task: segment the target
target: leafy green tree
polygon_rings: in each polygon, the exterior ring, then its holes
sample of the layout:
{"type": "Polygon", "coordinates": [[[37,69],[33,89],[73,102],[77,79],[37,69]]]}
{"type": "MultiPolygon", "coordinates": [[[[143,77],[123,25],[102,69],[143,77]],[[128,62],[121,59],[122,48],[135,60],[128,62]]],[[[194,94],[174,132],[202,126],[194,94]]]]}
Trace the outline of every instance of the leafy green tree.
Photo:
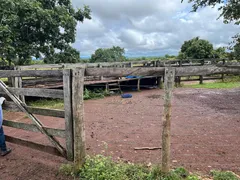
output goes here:
{"type": "Polygon", "coordinates": [[[233,54],[235,58],[235,59],[240,60],[240,42],[236,44],[233,49],[234,49],[233,54]]]}
{"type": "Polygon", "coordinates": [[[216,58],[227,58],[227,56],[226,51],[224,47],[220,47],[214,50],[213,51],[213,57],[216,58]]]}
{"type": "MultiPolygon", "coordinates": [[[[82,9],[75,10],[72,5],[70,0],[0,0],[0,55],[1,59],[9,61],[10,64],[13,59],[15,64],[25,64],[33,56],[37,58],[44,56],[48,60],[52,59],[56,56],[61,56],[68,55],[69,52],[74,50],[69,45],[75,41],[77,21],[83,22],[85,18],[90,19],[90,9],[86,6],[82,9]]],[[[68,59],[70,62],[75,60],[68,59]]],[[[74,52],[75,56],[76,52],[74,52]]]]}
{"type": "Polygon", "coordinates": [[[80,61],[80,55],[79,51],[78,51],[70,46],[65,49],[65,50],[58,53],[56,53],[49,57],[44,58],[44,63],[50,64],[50,63],[54,64],[63,63],[76,63],[80,61]]]}
{"type": "Polygon", "coordinates": [[[195,59],[208,58],[212,57],[213,47],[213,46],[209,41],[201,39],[199,39],[199,36],[188,41],[185,41],[181,48],[180,54],[182,59],[183,57],[188,58],[193,58],[195,59]]]}
{"type": "MultiPolygon", "coordinates": [[[[220,16],[218,17],[223,17],[224,21],[224,23],[228,23],[233,22],[237,25],[239,25],[240,23],[240,1],[238,0],[188,0],[189,3],[193,3],[192,9],[194,13],[195,12],[200,8],[202,8],[208,6],[214,7],[217,5],[221,6],[217,9],[220,11],[220,16]]],[[[233,38],[236,39],[232,42],[238,43],[236,42],[240,43],[240,34],[238,34],[233,38]]],[[[185,0],[181,0],[182,2],[185,0]]]]}
{"type": "Polygon", "coordinates": [[[95,62],[116,62],[125,61],[126,59],[126,57],[124,55],[125,51],[124,48],[120,48],[119,46],[114,46],[111,48],[105,48],[107,49],[100,48],[96,50],[94,54],[92,54],[90,61],[90,62],[94,63],[95,62]]]}

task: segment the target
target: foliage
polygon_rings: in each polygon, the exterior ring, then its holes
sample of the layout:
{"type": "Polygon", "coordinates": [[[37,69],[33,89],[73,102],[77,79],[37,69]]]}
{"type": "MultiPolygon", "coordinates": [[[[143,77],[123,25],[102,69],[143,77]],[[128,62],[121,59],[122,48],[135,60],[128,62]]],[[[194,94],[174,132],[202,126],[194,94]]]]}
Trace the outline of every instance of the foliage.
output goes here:
{"type": "MultiPolygon", "coordinates": [[[[22,65],[30,62],[33,56],[37,58],[45,56],[48,60],[56,56],[61,58],[62,61],[65,54],[67,59],[71,62],[69,54],[70,53],[74,52],[74,63],[79,52],[78,52],[69,46],[75,41],[77,21],[83,22],[85,18],[90,19],[90,9],[86,6],[82,9],[74,9],[71,3],[71,0],[0,0],[0,57],[5,60],[9,60],[9,64],[13,60],[15,64],[22,65]],[[57,51],[60,55],[55,55],[57,51]]],[[[55,62],[54,58],[53,62],[55,62]]]]}
{"type": "Polygon", "coordinates": [[[214,50],[213,51],[212,53],[214,58],[219,58],[224,59],[222,58],[227,58],[227,56],[226,49],[224,47],[220,47],[214,50]]]}
{"type": "Polygon", "coordinates": [[[100,48],[96,50],[94,54],[92,54],[90,61],[91,63],[100,62],[118,62],[125,61],[126,59],[126,57],[124,55],[125,51],[124,48],[122,48],[118,46],[114,46],[111,48],[105,48],[107,49],[100,48]]]}
{"type": "MultiPolygon", "coordinates": [[[[102,156],[103,155],[98,155],[94,157],[87,157],[85,164],[78,172],[75,172],[79,179],[88,180],[96,180],[94,179],[103,180],[107,179],[122,180],[184,180],[182,179],[189,180],[198,180],[198,176],[190,175],[187,171],[182,168],[178,169],[172,171],[167,174],[163,174],[160,167],[156,166],[149,168],[145,166],[129,163],[118,162],[118,163],[114,162],[111,158],[102,156]]],[[[63,165],[60,169],[60,171],[68,175],[73,175],[73,166],[71,171],[70,165],[63,165]]]]}
{"type": "MultiPolygon", "coordinates": [[[[189,3],[193,3],[193,5],[192,7],[194,12],[195,12],[200,8],[204,7],[209,6],[213,7],[218,6],[218,10],[220,11],[220,16],[218,17],[223,17],[223,19],[224,23],[228,23],[233,22],[237,25],[239,25],[240,23],[240,1],[238,0],[188,0],[189,3]]],[[[233,42],[238,43],[236,42],[240,43],[240,34],[236,34],[238,35],[235,35],[234,40],[233,42]]],[[[180,0],[182,1],[184,0],[180,0]]]]}
{"type": "Polygon", "coordinates": [[[87,89],[85,89],[84,92],[84,100],[95,99],[104,98],[105,96],[109,96],[109,93],[101,89],[96,89],[92,91],[87,89]]]}
{"type": "Polygon", "coordinates": [[[58,109],[63,109],[64,107],[64,103],[62,99],[42,99],[35,101],[31,101],[27,103],[29,105],[35,107],[45,108],[58,109]]]}
{"type": "Polygon", "coordinates": [[[184,58],[184,57],[197,59],[208,58],[212,57],[213,47],[213,46],[209,41],[201,39],[199,39],[199,36],[188,41],[185,41],[181,48],[180,55],[179,53],[180,58],[184,58]]]}
{"type": "Polygon", "coordinates": [[[213,180],[240,180],[236,175],[231,172],[226,171],[228,172],[215,171],[211,171],[212,177],[213,175],[213,180]]]}
{"type": "Polygon", "coordinates": [[[193,88],[200,88],[215,89],[223,89],[232,88],[236,88],[240,87],[240,79],[239,81],[235,81],[223,82],[214,82],[208,83],[198,84],[184,85],[184,87],[193,88]]]}
{"type": "Polygon", "coordinates": [[[235,58],[235,59],[240,60],[240,42],[236,43],[238,44],[235,44],[234,48],[232,49],[234,49],[233,53],[235,54],[233,54],[235,58]]]}
{"type": "Polygon", "coordinates": [[[70,46],[69,47],[65,47],[67,48],[63,51],[58,53],[56,53],[51,56],[45,58],[44,61],[46,63],[50,64],[67,63],[75,63],[80,62],[80,52],[70,46]]]}

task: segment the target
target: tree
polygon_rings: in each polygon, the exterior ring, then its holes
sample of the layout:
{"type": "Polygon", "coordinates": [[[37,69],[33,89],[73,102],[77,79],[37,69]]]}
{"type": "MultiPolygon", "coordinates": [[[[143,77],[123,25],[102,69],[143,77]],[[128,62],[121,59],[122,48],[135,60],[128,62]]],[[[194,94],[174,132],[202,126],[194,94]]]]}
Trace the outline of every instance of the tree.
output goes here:
{"type": "MultiPolygon", "coordinates": [[[[220,5],[219,6],[218,10],[220,11],[220,16],[218,17],[223,17],[224,23],[228,23],[233,22],[237,25],[239,25],[240,23],[240,1],[238,0],[188,0],[189,3],[193,3],[192,9],[194,13],[195,12],[200,8],[208,6],[215,7],[216,5],[220,5]]],[[[240,43],[240,34],[238,34],[233,38],[236,39],[232,42],[238,43],[236,42],[240,43]]],[[[184,1],[182,0],[181,0],[182,2],[184,1]]]]}
{"type": "Polygon", "coordinates": [[[85,18],[91,19],[89,7],[85,6],[84,9],[79,9],[75,10],[72,5],[70,0],[0,0],[0,55],[1,59],[8,60],[10,64],[13,58],[16,64],[23,64],[33,56],[37,58],[41,56],[51,59],[55,56],[62,56],[73,50],[70,45],[75,41],[77,21],[83,22],[85,18]],[[60,53],[57,55],[56,51],[60,53]]]}
{"type": "Polygon", "coordinates": [[[124,48],[120,48],[119,46],[114,46],[111,48],[105,48],[107,49],[100,48],[96,50],[94,54],[92,54],[90,61],[90,62],[94,63],[95,62],[112,62],[125,61],[126,59],[126,57],[124,55],[125,51],[124,48]]]}
{"type": "Polygon", "coordinates": [[[220,47],[214,50],[213,51],[213,57],[216,58],[227,58],[227,55],[224,47],[220,47]]]}
{"type": "Polygon", "coordinates": [[[234,49],[233,54],[235,58],[235,59],[240,60],[240,42],[236,44],[233,49],[234,49]]]}
{"type": "Polygon", "coordinates": [[[213,49],[213,45],[208,41],[207,40],[199,39],[199,36],[188,41],[185,41],[181,48],[181,50],[179,54],[180,58],[192,58],[196,59],[207,58],[211,58],[212,56],[213,49]]]}
{"type": "Polygon", "coordinates": [[[80,61],[80,55],[79,51],[78,51],[70,46],[65,49],[65,50],[58,53],[56,53],[49,57],[44,58],[44,63],[50,64],[50,63],[54,64],[65,63],[76,63],[80,61]]]}

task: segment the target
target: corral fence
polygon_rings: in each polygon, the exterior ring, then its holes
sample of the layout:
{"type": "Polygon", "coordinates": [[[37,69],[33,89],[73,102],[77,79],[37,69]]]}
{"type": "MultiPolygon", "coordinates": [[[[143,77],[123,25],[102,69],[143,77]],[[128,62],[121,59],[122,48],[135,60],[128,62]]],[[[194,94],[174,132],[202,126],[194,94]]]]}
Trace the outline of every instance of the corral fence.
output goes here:
{"type": "Polygon", "coordinates": [[[169,168],[170,146],[170,129],[171,95],[175,77],[192,76],[200,76],[222,74],[227,74],[240,75],[240,67],[237,65],[211,65],[207,66],[170,67],[159,67],[113,68],[114,67],[106,68],[93,67],[61,69],[55,70],[0,70],[0,78],[14,78],[16,83],[18,78],[30,77],[45,78],[47,77],[62,78],[64,90],[52,89],[34,88],[8,87],[3,83],[0,84],[1,93],[7,95],[11,101],[6,101],[3,106],[4,109],[10,111],[19,111],[23,112],[31,119],[33,123],[29,124],[4,120],[3,125],[24,130],[36,132],[40,132],[46,136],[52,144],[54,146],[48,146],[41,144],[39,144],[7,135],[7,141],[34,148],[40,150],[65,157],[69,160],[73,160],[77,166],[81,166],[84,162],[86,152],[85,151],[85,138],[84,115],[83,102],[84,76],[90,76],[95,77],[99,76],[110,77],[122,77],[131,75],[138,76],[148,76],[165,77],[165,97],[163,125],[163,142],[162,146],[163,156],[163,167],[166,167],[167,172],[169,168]],[[45,109],[27,106],[19,97],[23,96],[31,96],[47,98],[58,98],[64,100],[64,110],[45,109]],[[65,119],[65,129],[57,129],[45,127],[35,115],[37,114],[47,116],[59,117],[65,119]],[[61,145],[55,137],[65,138],[66,142],[65,145],[61,145]]]}
{"type": "MultiPolygon", "coordinates": [[[[233,65],[235,61],[224,59],[187,59],[185,60],[150,60],[136,61],[114,62],[96,63],[92,63],[60,64],[50,64],[36,65],[22,66],[14,67],[18,70],[42,70],[44,69],[53,70],[69,68],[115,68],[132,68],[143,67],[147,68],[154,67],[169,67],[167,66],[176,67],[201,66],[218,65],[233,65]]],[[[27,86],[31,86],[29,87],[46,84],[45,85],[56,83],[54,84],[57,84],[53,87],[61,87],[57,83],[62,82],[62,78],[49,78],[51,77],[43,78],[36,78],[29,79],[23,79],[21,87],[27,86]]],[[[224,79],[224,75],[219,76],[208,76],[206,77],[202,76],[190,78],[191,77],[186,78],[176,77],[175,80],[176,83],[179,84],[183,81],[199,81],[201,85],[205,80],[209,80],[224,79]]],[[[118,77],[112,78],[114,77],[94,76],[88,76],[83,78],[87,81],[93,81],[108,80],[117,79],[118,77]]]]}

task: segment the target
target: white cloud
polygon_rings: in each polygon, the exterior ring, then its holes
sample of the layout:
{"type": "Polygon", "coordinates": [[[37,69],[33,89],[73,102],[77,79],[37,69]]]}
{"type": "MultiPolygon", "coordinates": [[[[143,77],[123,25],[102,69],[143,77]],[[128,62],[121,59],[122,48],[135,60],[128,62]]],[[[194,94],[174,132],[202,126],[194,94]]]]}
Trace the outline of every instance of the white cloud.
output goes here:
{"type": "Polygon", "coordinates": [[[132,0],[73,0],[74,7],[82,7],[84,4],[89,5],[92,11],[92,20],[86,20],[83,24],[79,22],[77,29],[77,39],[74,47],[81,51],[81,55],[89,55],[98,48],[104,48],[113,46],[119,46],[124,47],[128,55],[151,55],[176,54],[179,50],[183,42],[197,36],[209,40],[215,47],[226,46],[230,41],[232,36],[239,32],[239,27],[232,24],[225,25],[222,21],[222,19],[217,20],[219,13],[216,6],[216,8],[204,8],[195,13],[190,13],[191,9],[191,5],[187,3],[181,3],[181,0],[150,0],[146,1],[132,0]]]}

